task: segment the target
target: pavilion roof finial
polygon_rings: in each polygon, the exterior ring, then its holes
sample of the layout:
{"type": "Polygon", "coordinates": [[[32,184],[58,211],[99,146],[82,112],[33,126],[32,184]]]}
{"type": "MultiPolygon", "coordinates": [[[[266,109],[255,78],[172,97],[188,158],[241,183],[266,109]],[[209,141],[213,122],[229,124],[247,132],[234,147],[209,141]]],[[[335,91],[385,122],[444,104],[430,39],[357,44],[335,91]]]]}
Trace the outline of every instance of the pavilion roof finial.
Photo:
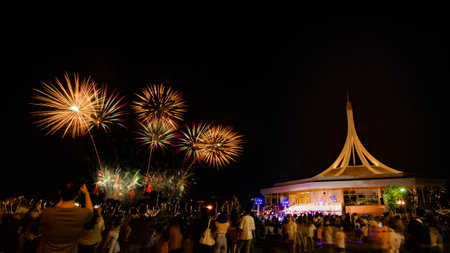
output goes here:
{"type": "Polygon", "coordinates": [[[349,93],[347,89],[346,93],[347,99],[347,108],[346,106],[347,110],[352,110],[352,108],[351,103],[349,97],[349,93]]]}
{"type": "Polygon", "coordinates": [[[321,173],[314,177],[331,176],[335,176],[346,175],[347,167],[354,168],[365,168],[366,172],[362,173],[377,174],[402,173],[402,172],[391,168],[385,165],[379,161],[368,152],[362,144],[357,135],[353,117],[353,113],[348,91],[347,92],[347,130],[347,137],[343,148],[337,159],[335,161],[330,167],[321,173]],[[357,155],[362,165],[356,165],[355,159],[357,155]],[[353,156],[353,166],[349,165],[350,160],[353,156]]]}

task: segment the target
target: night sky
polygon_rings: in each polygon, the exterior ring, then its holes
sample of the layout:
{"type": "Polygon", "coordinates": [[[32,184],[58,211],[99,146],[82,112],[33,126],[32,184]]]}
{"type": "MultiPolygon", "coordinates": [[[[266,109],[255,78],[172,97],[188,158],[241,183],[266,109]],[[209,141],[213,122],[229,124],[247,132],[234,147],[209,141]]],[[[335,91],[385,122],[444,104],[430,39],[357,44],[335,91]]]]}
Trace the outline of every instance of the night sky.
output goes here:
{"type": "MultiPolygon", "coordinates": [[[[136,93],[149,84],[164,83],[181,92],[189,106],[184,118],[185,123],[208,121],[231,126],[245,136],[244,152],[232,165],[218,170],[204,166],[194,169],[198,182],[199,196],[220,195],[257,196],[259,189],[270,187],[276,182],[311,177],[326,169],[339,155],[346,137],[346,91],[350,94],[358,135],[368,151],[383,163],[395,169],[406,172],[449,177],[448,156],[449,152],[448,93],[450,58],[448,29],[449,21],[439,15],[410,17],[356,16],[293,16],[273,17],[269,15],[176,15],[151,13],[132,16],[93,13],[69,14],[64,12],[26,15],[11,10],[6,16],[2,31],[2,92],[6,114],[2,120],[4,140],[0,181],[0,197],[15,195],[52,196],[60,182],[69,176],[89,178],[96,163],[94,151],[88,137],[61,139],[61,135],[48,136],[31,123],[37,118],[31,117],[33,88],[42,88],[41,82],[53,82],[55,76],[61,77],[66,72],[89,76],[98,83],[106,83],[124,95],[127,102],[134,101],[136,93]]],[[[114,126],[111,134],[95,133],[100,155],[105,160],[142,160],[145,168],[147,155],[134,140],[134,116],[131,110],[128,116],[129,130],[114,126]]],[[[182,155],[170,152],[156,154],[154,159],[181,161],[182,155]]]]}

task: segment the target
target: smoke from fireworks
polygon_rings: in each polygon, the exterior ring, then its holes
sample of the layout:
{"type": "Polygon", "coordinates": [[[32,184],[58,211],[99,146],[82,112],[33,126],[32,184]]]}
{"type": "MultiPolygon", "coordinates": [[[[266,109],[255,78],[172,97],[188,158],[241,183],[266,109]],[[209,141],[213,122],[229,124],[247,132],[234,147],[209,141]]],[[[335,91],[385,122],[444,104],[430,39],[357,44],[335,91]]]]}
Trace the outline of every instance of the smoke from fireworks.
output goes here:
{"type": "Polygon", "coordinates": [[[231,127],[217,126],[213,126],[208,129],[205,134],[200,137],[202,145],[202,148],[200,154],[200,159],[203,160],[211,166],[218,168],[227,165],[231,163],[231,161],[235,161],[235,157],[241,154],[243,149],[242,145],[243,141],[242,139],[243,135],[238,135],[231,127]]]}
{"type": "Polygon", "coordinates": [[[67,73],[64,75],[65,85],[57,78],[55,78],[56,85],[43,83],[44,86],[43,90],[33,89],[39,93],[33,98],[38,101],[31,104],[42,107],[42,109],[32,113],[32,114],[43,118],[34,122],[38,127],[42,127],[43,130],[47,130],[47,134],[53,134],[59,130],[63,130],[62,138],[70,131],[73,138],[85,134],[88,129],[88,124],[89,118],[95,110],[95,99],[96,95],[95,83],[88,78],[80,81],[79,76],[75,74],[72,82],[67,73]]]}
{"type": "Polygon", "coordinates": [[[142,121],[152,121],[155,119],[160,119],[162,118],[170,121],[171,124],[175,124],[174,120],[182,120],[182,115],[186,110],[186,105],[183,98],[179,92],[175,91],[170,87],[167,87],[162,84],[153,84],[155,85],[148,86],[142,90],[142,95],[136,94],[140,100],[134,101],[132,107],[138,115],[138,119],[142,121]]]}

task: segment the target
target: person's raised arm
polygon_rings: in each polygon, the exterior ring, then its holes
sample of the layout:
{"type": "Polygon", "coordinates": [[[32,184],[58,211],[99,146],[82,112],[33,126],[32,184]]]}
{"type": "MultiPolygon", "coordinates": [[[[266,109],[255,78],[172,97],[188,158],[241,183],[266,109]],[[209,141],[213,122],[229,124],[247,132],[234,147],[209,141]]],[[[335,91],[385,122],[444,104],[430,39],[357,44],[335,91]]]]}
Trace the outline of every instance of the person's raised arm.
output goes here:
{"type": "Polygon", "coordinates": [[[89,209],[92,213],[93,211],[93,207],[90,197],[90,195],[85,184],[83,184],[83,185],[80,189],[83,193],[85,197],[85,208],[89,209]]]}

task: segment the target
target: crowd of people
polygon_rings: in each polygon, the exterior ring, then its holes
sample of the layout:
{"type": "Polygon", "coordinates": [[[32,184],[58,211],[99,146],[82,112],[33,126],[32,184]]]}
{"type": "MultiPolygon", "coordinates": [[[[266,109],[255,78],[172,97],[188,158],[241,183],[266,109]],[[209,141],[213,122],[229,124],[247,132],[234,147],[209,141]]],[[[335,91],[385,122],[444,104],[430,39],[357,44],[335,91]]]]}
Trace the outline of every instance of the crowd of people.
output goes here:
{"type": "Polygon", "coordinates": [[[450,226],[448,217],[432,214],[427,215],[424,209],[418,209],[414,217],[406,217],[402,218],[398,215],[393,215],[386,213],[382,216],[376,217],[369,215],[348,214],[342,215],[324,215],[320,213],[299,215],[293,215],[289,214],[283,217],[277,217],[257,219],[257,227],[261,227],[258,238],[278,238],[283,239],[289,252],[304,252],[321,249],[320,252],[346,252],[346,245],[357,245],[358,248],[362,248],[369,252],[390,252],[394,253],[403,252],[418,252],[439,253],[444,252],[444,242],[448,242],[450,226]]]}
{"type": "Polygon", "coordinates": [[[31,207],[29,203],[18,205],[12,203],[8,210],[9,205],[4,203],[0,217],[0,252],[10,253],[35,252],[92,252],[113,253],[194,252],[250,252],[254,246],[251,242],[255,233],[255,221],[249,208],[240,210],[236,209],[229,213],[225,211],[218,212],[212,207],[203,207],[198,212],[186,213],[169,213],[157,212],[145,205],[120,206],[105,202],[100,205],[93,205],[87,187],[78,181],[69,181],[64,184],[59,191],[60,199],[58,203],[40,201],[31,207]],[[211,236],[214,240],[214,244],[203,244],[199,241],[204,235],[207,228],[211,231],[211,236]]]}
{"type": "MultiPolygon", "coordinates": [[[[33,204],[9,205],[4,204],[0,218],[0,253],[46,252],[133,253],[174,252],[204,252],[213,253],[255,252],[255,240],[278,240],[290,252],[306,252],[310,251],[331,252],[349,252],[348,245],[357,245],[369,251],[378,252],[437,252],[444,252],[444,242],[448,241],[449,222],[442,216],[426,216],[423,210],[417,210],[415,217],[403,218],[386,214],[381,217],[353,214],[338,215],[308,214],[279,216],[275,217],[256,216],[249,208],[235,209],[230,212],[203,207],[198,212],[180,213],[171,213],[155,212],[147,206],[141,205],[122,207],[105,202],[100,205],[93,205],[85,185],[77,181],[70,181],[65,183],[59,191],[60,199],[57,203],[39,201],[33,204]],[[207,240],[208,232],[212,233],[208,236],[213,240],[207,240]],[[81,198],[85,203],[78,203],[81,198]]],[[[277,252],[272,248],[267,247],[263,252],[277,252]]]]}

